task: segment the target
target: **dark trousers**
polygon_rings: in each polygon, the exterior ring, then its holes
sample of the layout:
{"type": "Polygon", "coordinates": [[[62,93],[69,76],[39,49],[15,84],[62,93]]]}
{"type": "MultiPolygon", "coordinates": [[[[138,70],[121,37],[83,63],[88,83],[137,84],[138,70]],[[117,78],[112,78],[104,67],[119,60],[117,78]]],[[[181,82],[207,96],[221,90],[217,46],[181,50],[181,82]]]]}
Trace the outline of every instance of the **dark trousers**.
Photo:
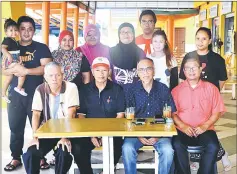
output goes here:
{"type": "Polygon", "coordinates": [[[219,147],[219,142],[215,131],[211,130],[209,130],[205,132],[197,137],[196,138],[187,136],[186,134],[178,130],[178,135],[173,137],[173,147],[175,151],[175,169],[178,174],[191,174],[189,162],[189,158],[187,150],[187,146],[195,146],[200,145],[198,146],[203,146],[204,149],[200,159],[198,174],[215,174],[215,170],[216,158],[218,153],[219,147]]]}
{"type": "MultiPolygon", "coordinates": [[[[91,138],[74,138],[76,139],[71,139],[72,145],[72,153],[74,157],[74,161],[75,161],[80,171],[80,174],[93,174],[93,171],[91,167],[91,152],[95,147],[91,141],[91,138]]],[[[123,139],[120,137],[116,137],[112,140],[114,140],[114,164],[116,165],[118,162],[120,158],[122,153],[122,149],[123,139]]]]}
{"type": "Polygon", "coordinates": [[[20,160],[20,156],[22,155],[22,150],[24,143],[24,132],[26,121],[27,116],[28,116],[31,125],[32,115],[32,110],[31,112],[32,106],[32,96],[28,96],[26,97],[21,95],[14,91],[10,94],[9,93],[9,98],[12,102],[7,105],[8,117],[9,125],[11,133],[10,134],[10,146],[11,154],[14,160],[15,159],[20,160]]]}
{"type": "MultiPolygon", "coordinates": [[[[40,139],[39,142],[39,150],[37,150],[35,145],[28,148],[27,152],[24,154],[23,155],[23,160],[26,172],[28,173],[26,174],[39,174],[40,172],[40,161],[42,158],[44,156],[56,146],[59,139],[40,139]]],[[[65,147],[63,152],[61,145],[60,148],[57,149],[55,155],[55,174],[66,174],[70,168],[72,163],[72,157],[69,152],[68,152],[66,147],[65,147]]]]}

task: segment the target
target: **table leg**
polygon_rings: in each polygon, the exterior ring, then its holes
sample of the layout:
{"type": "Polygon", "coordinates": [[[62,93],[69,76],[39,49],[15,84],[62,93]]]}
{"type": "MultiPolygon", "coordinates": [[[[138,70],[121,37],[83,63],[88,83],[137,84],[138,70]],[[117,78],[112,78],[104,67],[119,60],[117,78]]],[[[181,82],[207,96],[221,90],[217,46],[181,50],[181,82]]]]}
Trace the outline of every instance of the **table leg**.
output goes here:
{"type": "Polygon", "coordinates": [[[111,135],[109,138],[109,146],[110,152],[109,150],[110,162],[110,174],[114,174],[114,166],[115,168],[114,163],[114,151],[113,142],[113,138],[111,135]]]}
{"type": "Polygon", "coordinates": [[[103,174],[110,174],[110,156],[109,152],[110,154],[109,138],[108,136],[104,136],[102,137],[103,153],[103,174]]]}
{"type": "Polygon", "coordinates": [[[236,100],[236,84],[233,84],[232,87],[232,100],[236,100]]]}

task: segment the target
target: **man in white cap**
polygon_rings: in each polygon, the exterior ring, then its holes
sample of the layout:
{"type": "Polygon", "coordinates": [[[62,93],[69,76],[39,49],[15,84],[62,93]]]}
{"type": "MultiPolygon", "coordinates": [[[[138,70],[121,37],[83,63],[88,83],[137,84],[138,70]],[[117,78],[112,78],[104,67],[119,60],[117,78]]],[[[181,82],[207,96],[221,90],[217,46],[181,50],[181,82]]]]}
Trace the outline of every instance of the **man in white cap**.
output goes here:
{"type": "MultiPolygon", "coordinates": [[[[91,68],[95,80],[81,87],[79,94],[80,101],[79,118],[124,118],[125,102],[124,93],[121,87],[117,84],[113,82],[108,79],[110,72],[110,64],[108,59],[103,57],[98,57],[93,60],[91,68]]],[[[81,174],[93,174],[91,166],[91,151],[96,147],[102,146],[102,142],[100,138],[96,137],[92,137],[90,138],[79,138],[71,139],[72,143],[72,154],[74,155],[74,159],[77,164],[81,174]]],[[[116,165],[121,155],[123,141],[121,137],[115,137],[114,140],[114,164],[116,165]]]]}

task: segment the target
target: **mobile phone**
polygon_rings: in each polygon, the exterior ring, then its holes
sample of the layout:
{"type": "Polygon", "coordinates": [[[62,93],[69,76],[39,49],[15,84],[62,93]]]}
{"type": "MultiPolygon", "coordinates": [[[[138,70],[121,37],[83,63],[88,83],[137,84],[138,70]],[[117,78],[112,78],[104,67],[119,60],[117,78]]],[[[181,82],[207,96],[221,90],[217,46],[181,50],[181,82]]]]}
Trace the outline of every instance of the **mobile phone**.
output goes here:
{"type": "Polygon", "coordinates": [[[165,123],[165,119],[163,118],[156,118],[155,121],[155,123],[159,124],[160,123],[165,123]]]}
{"type": "Polygon", "coordinates": [[[135,120],[137,121],[135,122],[145,122],[146,120],[147,119],[140,118],[135,120]]]}

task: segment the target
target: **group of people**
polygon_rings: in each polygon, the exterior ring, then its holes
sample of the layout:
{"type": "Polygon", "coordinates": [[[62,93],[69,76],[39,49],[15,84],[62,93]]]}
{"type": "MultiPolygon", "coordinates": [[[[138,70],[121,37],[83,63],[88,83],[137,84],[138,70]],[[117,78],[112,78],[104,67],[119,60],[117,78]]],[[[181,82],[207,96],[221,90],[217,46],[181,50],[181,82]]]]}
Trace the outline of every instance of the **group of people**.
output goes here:
{"type": "Polygon", "coordinates": [[[20,17],[17,22],[10,19],[5,22],[4,28],[7,36],[2,43],[3,62],[2,69],[7,78],[2,93],[2,97],[8,104],[8,119],[11,132],[10,147],[13,157],[10,163],[5,166],[4,171],[13,171],[22,165],[21,157],[23,153],[23,161],[27,174],[38,174],[40,170],[50,168],[44,156],[56,146],[58,148],[54,150],[55,160],[55,174],[66,174],[72,163],[72,154],[81,174],[92,174],[91,161],[91,151],[96,147],[102,146],[102,142],[100,137],[48,139],[33,138],[26,153],[22,152],[24,141],[24,131],[27,115],[34,132],[49,119],[68,118],[84,119],[89,118],[123,118],[126,107],[135,107],[135,118],[152,118],[156,115],[162,116],[163,108],[167,105],[171,107],[172,118],[179,134],[171,138],[165,137],[114,137],[114,164],[117,164],[122,155],[123,162],[126,174],[136,174],[136,160],[139,148],[146,145],[153,146],[159,155],[159,174],[171,173],[186,174],[190,173],[189,158],[187,150],[188,145],[202,145],[204,150],[200,160],[199,174],[214,174],[217,158],[221,159],[227,171],[231,167],[227,154],[221,146],[214,129],[214,124],[225,111],[224,104],[219,92],[227,78],[225,62],[221,56],[209,49],[211,42],[211,34],[210,29],[202,27],[197,30],[195,40],[197,50],[187,54],[184,58],[178,75],[177,63],[170,49],[166,34],[161,30],[154,31],[156,20],[156,16],[152,10],[144,10],[141,14],[139,20],[144,33],[135,39],[135,29],[130,23],[124,23],[119,26],[118,31],[119,42],[115,47],[110,48],[100,42],[100,32],[96,25],[90,24],[86,27],[84,32],[85,44],[73,50],[74,40],[73,34],[67,30],[62,31],[59,36],[59,48],[51,53],[46,45],[33,40],[35,29],[35,24],[33,19],[27,16],[20,17]],[[19,41],[14,40],[18,32],[20,37],[19,41]],[[178,77],[183,79],[182,83],[178,84],[178,77]],[[19,59],[14,56],[20,51],[19,59]],[[5,94],[8,88],[8,96],[5,94]],[[174,160],[175,167],[172,166],[174,160]]]}

